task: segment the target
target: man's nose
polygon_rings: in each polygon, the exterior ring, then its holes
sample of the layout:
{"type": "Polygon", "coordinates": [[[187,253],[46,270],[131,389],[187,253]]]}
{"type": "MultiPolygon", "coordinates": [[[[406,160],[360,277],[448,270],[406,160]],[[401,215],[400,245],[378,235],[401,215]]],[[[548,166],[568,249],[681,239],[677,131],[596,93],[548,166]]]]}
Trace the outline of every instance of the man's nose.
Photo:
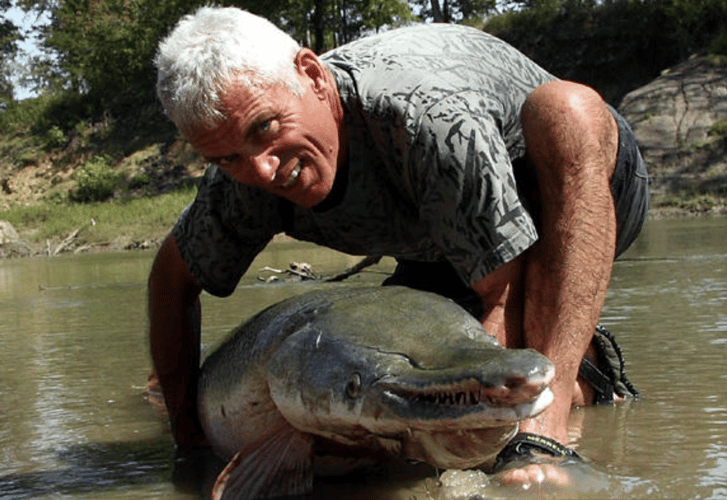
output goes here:
{"type": "Polygon", "coordinates": [[[273,182],[281,160],[277,156],[270,154],[262,154],[253,157],[250,159],[251,167],[251,174],[257,183],[264,185],[273,182]]]}

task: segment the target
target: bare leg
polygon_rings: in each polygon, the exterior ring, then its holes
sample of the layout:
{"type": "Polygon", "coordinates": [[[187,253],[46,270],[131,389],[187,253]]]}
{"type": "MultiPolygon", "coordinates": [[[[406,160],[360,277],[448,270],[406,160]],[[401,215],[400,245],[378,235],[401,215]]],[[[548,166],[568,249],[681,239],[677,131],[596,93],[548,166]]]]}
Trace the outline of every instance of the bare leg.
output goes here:
{"type": "MultiPolygon", "coordinates": [[[[495,288],[484,280],[474,287],[490,305],[490,314],[484,321],[508,347],[531,347],[546,355],[556,365],[556,377],[552,386],[555,396],[553,404],[539,416],[522,423],[521,430],[547,436],[567,445],[567,428],[572,402],[583,397],[577,390],[576,380],[580,362],[588,348],[604,302],[615,254],[616,224],[614,204],[610,189],[610,180],[617,156],[618,130],[614,119],[599,96],[589,88],[573,83],[560,81],[547,84],[535,90],[523,108],[522,116],[528,153],[536,177],[541,205],[539,241],[521,257],[505,266],[494,278],[495,288]],[[522,311],[522,330],[507,322],[518,316],[517,309],[522,311]],[[522,295],[511,291],[521,287],[522,295]],[[517,299],[508,304],[508,297],[517,299]]],[[[561,480],[555,467],[531,465],[526,468],[510,470],[502,477],[505,482],[526,483],[561,480]]]]}

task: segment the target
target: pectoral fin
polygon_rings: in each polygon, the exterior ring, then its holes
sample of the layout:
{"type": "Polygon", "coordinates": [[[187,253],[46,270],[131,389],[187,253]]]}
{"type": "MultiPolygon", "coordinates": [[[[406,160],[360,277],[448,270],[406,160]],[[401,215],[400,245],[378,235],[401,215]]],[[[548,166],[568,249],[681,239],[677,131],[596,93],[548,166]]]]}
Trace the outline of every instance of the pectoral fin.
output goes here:
{"type": "Polygon", "coordinates": [[[265,438],[238,452],[219,475],[212,490],[212,500],[251,500],[261,498],[272,498],[282,496],[302,495],[311,491],[313,480],[313,465],[314,441],[312,436],[301,432],[286,423],[273,433],[266,433],[265,438]]]}

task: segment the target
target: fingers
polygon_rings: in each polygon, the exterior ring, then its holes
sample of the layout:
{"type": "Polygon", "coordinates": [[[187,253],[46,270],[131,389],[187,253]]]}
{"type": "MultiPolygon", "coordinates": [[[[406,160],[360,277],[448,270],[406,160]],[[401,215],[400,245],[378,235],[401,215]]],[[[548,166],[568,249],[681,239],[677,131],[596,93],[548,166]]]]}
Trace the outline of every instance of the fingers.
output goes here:
{"type": "Polygon", "coordinates": [[[521,468],[506,470],[498,475],[499,482],[504,485],[519,486],[526,490],[535,485],[546,485],[560,487],[568,487],[570,484],[570,478],[568,473],[563,469],[554,465],[548,464],[530,464],[521,468]]]}

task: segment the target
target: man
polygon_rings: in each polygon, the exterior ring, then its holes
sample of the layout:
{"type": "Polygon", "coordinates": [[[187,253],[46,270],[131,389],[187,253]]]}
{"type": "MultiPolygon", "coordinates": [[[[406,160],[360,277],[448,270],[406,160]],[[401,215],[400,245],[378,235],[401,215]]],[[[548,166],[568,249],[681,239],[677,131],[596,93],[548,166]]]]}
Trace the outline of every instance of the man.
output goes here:
{"type": "MultiPolygon", "coordinates": [[[[188,207],[158,253],[149,280],[150,342],[153,360],[165,396],[175,439],[181,447],[204,443],[197,418],[195,384],[199,359],[200,290],[228,296],[257,253],[279,232],[353,254],[392,255],[400,262],[389,282],[427,289],[452,297],[480,317],[484,326],[508,348],[533,347],[550,358],[556,366],[553,404],[538,417],[522,423],[517,445],[507,448],[502,461],[525,458],[525,462],[503,473],[504,480],[526,484],[563,479],[557,466],[531,462],[517,452],[533,448],[567,456],[567,424],[571,406],[594,401],[593,386],[577,376],[585,354],[597,367],[602,360],[591,342],[605,296],[615,256],[632,242],[642,226],[648,203],[648,180],[628,125],[589,87],[556,79],[507,44],[475,29],[446,25],[426,25],[396,30],[342,46],[319,58],[266,21],[236,9],[204,8],[183,19],[161,45],[155,62],[159,70],[158,93],[168,115],[197,150],[210,162],[196,200],[188,207]]],[[[613,388],[606,383],[605,400],[611,400],[613,388]]]]}

